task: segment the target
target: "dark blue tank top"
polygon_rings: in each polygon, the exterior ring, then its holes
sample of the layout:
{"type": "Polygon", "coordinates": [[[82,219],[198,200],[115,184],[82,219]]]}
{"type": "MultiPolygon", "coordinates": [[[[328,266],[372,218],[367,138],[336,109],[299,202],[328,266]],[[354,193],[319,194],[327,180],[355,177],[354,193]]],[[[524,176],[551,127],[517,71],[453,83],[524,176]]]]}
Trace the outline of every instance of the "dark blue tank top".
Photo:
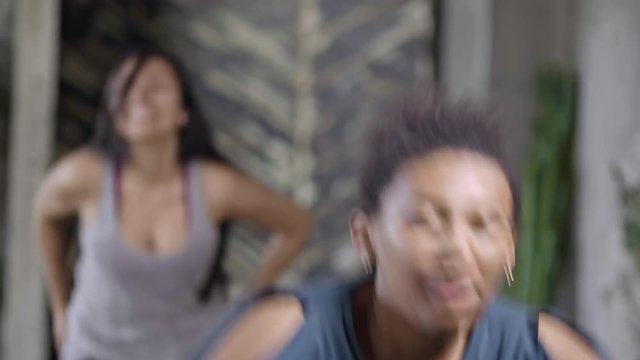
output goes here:
{"type": "MultiPolygon", "coordinates": [[[[359,351],[353,320],[351,305],[351,294],[363,281],[337,284],[308,286],[295,291],[284,291],[268,290],[236,304],[228,313],[220,318],[204,348],[198,354],[196,359],[205,359],[205,354],[217,346],[217,342],[256,301],[270,295],[290,293],[298,298],[302,305],[305,321],[294,337],[285,347],[277,358],[279,360],[358,360],[363,358],[359,351]]],[[[544,349],[538,340],[538,311],[534,311],[512,301],[499,297],[494,300],[476,323],[464,353],[463,360],[480,360],[549,359],[544,349]]],[[[589,343],[601,354],[603,359],[607,359],[593,341],[585,335],[585,340],[589,343]]],[[[566,323],[582,334],[574,325],[566,323]]],[[[551,311],[553,316],[559,316],[551,311]]]]}

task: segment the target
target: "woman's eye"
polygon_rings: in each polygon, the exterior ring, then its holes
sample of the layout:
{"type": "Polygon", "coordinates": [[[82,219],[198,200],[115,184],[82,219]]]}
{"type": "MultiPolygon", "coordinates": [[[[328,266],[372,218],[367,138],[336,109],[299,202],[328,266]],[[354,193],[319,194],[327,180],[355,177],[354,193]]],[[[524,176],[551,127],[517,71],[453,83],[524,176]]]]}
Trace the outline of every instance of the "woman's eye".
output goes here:
{"type": "Polygon", "coordinates": [[[479,217],[475,217],[470,220],[470,226],[474,233],[485,233],[489,230],[490,224],[489,220],[486,219],[478,216],[479,217]]]}
{"type": "Polygon", "coordinates": [[[428,219],[422,214],[413,214],[409,216],[409,223],[413,224],[414,225],[423,225],[428,223],[428,219]]]}
{"type": "Polygon", "coordinates": [[[437,230],[441,228],[442,222],[436,213],[418,213],[410,216],[410,222],[412,225],[424,227],[430,230],[437,230]]]}
{"type": "MultiPolygon", "coordinates": [[[[488,216],[479,216],[475,217],[470,220],[470,226],[474,233],[481,235],[496,235],[502,231],[505,227],[505,223],[508,224],[508,222],[499,215],[492,215],[488,216]]],[[[508,228],[507,224],[506,228],[508,228]]]]}

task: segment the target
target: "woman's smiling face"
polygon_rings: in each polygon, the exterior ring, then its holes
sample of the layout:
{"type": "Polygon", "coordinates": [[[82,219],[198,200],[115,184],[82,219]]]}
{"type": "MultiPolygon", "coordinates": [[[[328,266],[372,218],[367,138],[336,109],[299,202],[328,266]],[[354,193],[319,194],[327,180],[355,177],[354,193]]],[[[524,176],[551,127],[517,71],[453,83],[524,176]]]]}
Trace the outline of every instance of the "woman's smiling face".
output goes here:
{"type": "MultiPolygon", "coordinates": [[[[120,136],[130,143],[141,142],[177,135],[179,129],[186,124],[188,116],[183,104],[182,93],[182,88],[175,70],[169,62],[160,56],[154,56],[144,60],[140,69],[135,75],[119,109],[111,109],[115,111],[115,127],[120,136]]],[[[120,97],[126,80],[130,78],[135,66],[136,59],[132,57],[124,63],[115,80],[115,87],[114,96],[120,97]]]]}

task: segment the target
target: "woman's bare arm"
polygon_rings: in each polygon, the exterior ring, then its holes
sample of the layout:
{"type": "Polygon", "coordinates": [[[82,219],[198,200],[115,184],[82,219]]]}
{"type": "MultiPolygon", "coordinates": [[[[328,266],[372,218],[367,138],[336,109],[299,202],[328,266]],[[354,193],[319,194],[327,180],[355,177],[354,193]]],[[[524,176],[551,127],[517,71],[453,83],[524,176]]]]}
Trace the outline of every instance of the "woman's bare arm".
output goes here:
{"type": "Polygon", "coordinates": [[[292,339],[297,331],[304,324],[304,316],[302,308],[298,299],[288,295],[276,295],[265,298],[254,305],[216,342],[206,355],[206,360],[237,359],[270,359],[275,357],[292,339]]]}
{"type": "Polygon", "coordinates": [[[541,313],[539,316],[538,335],[539,339],[549,356],[553,360],[569,360],[574,359],[595,360],[600,358],[596,352],[585,340],[585,339],[569,326],[562,321],[548,314],[541,313]]]}
{"type": "Polygon", "coordinates": [[[292,262],[302,249],[310,231],[312,221],[308,212],[295,204],[290,200],[270,190],[258,182],[224,165],[210,165],[205,172],[205,180],[209,189],[208,193],[215,194],[209,198],[220,211],[217,217],[224,219],[236,219],[245,220],[268,230],[277,235],[273,238],[251,283],[254,289],[265,287],[277,279],[278,275],[292,262]]]}
{"type": "MultiPolygon", "coordinates": [[[[63,223],[72,216],[78,213],[83,200],[87,198],[96,187],[100,169],[97,157],[86,150],[82,150],[68,156],[57,163],[47,175],[39,188],[36,198],[33,217],[35,236],[40,248],[43,259],[44,270],[48,288],[51,309],[55,320],[57,319],[63,322],[69,297],[70,287],[69,281],[70,277],[66,270],[65,255],[67,240],[64,235],[63,223]]],[[[57,338],[63,334],[56,334],[57,338]]]]}

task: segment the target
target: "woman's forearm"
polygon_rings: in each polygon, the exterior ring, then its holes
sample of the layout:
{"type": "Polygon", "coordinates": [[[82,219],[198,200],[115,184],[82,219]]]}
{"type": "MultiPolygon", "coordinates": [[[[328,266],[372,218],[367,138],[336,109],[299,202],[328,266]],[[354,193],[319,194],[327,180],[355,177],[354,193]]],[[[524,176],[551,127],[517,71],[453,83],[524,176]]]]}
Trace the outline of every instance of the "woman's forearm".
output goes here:
{"type": "Polygon", "coordinates": [[[38,219],[36,222],[36,235],[42,255],[46,281],[48,285],[48,291],[51,309],[54,315],[65,312],[69,298],[70,288],[70,277],[66,265],[65,257],[66,251],[66,242],[60,225],[57,221],[50,219],[38,219]]]}
{"type": "Polygon", "coordinates": [[[299,228],[288,234],[284,234],[275,236],[271,239],[266,252],[256,273],[249,286],[255,290],[263,288],[273,283],[278,277],[295,259],[303,249],[310,230],[310,220],[299,224],[299,228]]]}

